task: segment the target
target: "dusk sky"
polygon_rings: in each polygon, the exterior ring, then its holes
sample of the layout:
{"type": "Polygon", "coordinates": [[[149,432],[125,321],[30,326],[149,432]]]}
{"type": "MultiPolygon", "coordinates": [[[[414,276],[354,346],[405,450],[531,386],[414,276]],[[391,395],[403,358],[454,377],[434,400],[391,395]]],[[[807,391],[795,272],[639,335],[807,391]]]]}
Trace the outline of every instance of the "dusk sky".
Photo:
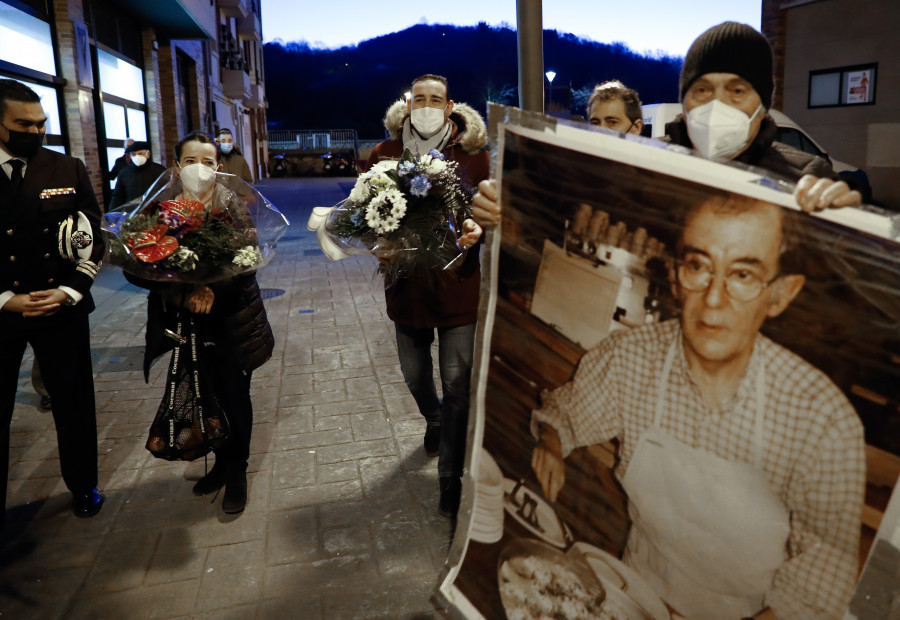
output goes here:
{"type": "MultiPolygon", "coordinates": [[[[313,2],[309,0],[262,0],[262,28],[265,41],[305,41],[315,47],[336,48],[404,29],[418,23],[470,26],[482,21],[492,25],[508,24],[515,28],[516,16],[516,0],[463,0],[422,2],[389,0],[325,0],[313,2]]],[[[623,42],[635,52],[661,52],[683,57],[693,39],[708,27],[727,20],[743,22],[760,29],[761,0],[693,0],[689,2],[673,2],[669,0],[610,1],[547,0],[543,4],[543,28],[567,32],[602,43],[623,42]]]]}

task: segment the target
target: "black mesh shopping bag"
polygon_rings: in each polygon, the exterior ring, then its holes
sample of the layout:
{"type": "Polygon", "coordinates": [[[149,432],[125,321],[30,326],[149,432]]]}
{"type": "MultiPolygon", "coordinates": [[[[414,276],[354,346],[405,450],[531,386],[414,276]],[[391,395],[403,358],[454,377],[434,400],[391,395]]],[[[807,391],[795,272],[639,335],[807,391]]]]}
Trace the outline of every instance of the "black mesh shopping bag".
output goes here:
{"type": "Polygon", "coordinates": [[[167,460],[194,460],[225,444],[229,435],[228,423],[221,405],[212,386],[214,373],[211,357],[216,353],[198,345],[198,336],[193,317],[178,316],[177,331],[171,335],[179,340],[179,345],[172,351],[167,378],[165,393],[150,429],[146,447],[155,457],[167,460]]]}

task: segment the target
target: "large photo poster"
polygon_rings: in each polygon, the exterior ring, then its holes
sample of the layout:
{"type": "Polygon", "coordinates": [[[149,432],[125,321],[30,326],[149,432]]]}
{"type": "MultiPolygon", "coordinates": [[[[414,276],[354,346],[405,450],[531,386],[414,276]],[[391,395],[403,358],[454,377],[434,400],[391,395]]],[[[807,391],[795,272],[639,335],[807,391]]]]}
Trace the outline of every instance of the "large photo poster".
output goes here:
{"type": "Polygon", "coordinates": [[[500,126],[497,165],[503,209],[501,225],[489,236],[470,436],[463,502],[449,564],[439,586],[437,601],[452,617],[503,619],[552,618],[668,619],[673,618],[745,618],[766,610],[779,618],[884,617],[898,593],[889,568],[896,528],[896,508],[886,513],[900,465],[900,248],[887,213],[844,208],[810,216],[796,209],[789,183],[749,170],[703,160],[676,147],[629,136],[526,117],[500,126]],[[866,564],[877,538],[889,546],[878,561],[866,564]]]}

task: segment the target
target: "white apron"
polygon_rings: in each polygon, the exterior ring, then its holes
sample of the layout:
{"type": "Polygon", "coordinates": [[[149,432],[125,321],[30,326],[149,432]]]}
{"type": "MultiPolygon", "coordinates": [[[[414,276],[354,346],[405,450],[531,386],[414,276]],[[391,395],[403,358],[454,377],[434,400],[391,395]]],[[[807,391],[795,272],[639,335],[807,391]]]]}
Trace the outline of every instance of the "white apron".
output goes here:
{"type": "Polygon", "coordinates": [[[786,560],[786,543],[790,529],[789,514],[777,495],[771,490],[762,468],[763,424],[765,405],[765,371],[760,363],[756,374],[753,452],[755,465],[727,460],[701,449],[695,449],[670,436],[661,429],[668,379],[678,346],[676,337],[668,351],[658,385],[654,422],[641,436],[623,483],[629,499],[629,511],[632,523],[624,558],[674,610],[690,620],[731,620],[752,615],[762,608],[775,571],[786,560]]]}

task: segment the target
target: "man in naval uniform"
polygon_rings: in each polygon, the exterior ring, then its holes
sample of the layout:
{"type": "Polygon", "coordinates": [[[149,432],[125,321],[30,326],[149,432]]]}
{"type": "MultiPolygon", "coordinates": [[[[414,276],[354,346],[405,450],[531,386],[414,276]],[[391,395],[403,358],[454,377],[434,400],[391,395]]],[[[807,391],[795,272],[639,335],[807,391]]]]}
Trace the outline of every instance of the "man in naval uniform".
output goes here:
{"type": "Polygon", "coordinates": [[[0,525],[5,512],[11,421],[15,404],[20,365],[27,344],[31,344],[52,402],[62,476],[72,495],[72,510],[78,517],[91,517],[98,513],[105,499],[98,491],[97,438],[88,315],[95,307],[89,291],[100,266],[105,244],[100,227],[100,209],[83,162],[41,147],[47,120],[38,96],[28,87],[14,80],[0,79],[0,455],[4,468],[0,486],[4,509],[0,514],[0,525]]]}

